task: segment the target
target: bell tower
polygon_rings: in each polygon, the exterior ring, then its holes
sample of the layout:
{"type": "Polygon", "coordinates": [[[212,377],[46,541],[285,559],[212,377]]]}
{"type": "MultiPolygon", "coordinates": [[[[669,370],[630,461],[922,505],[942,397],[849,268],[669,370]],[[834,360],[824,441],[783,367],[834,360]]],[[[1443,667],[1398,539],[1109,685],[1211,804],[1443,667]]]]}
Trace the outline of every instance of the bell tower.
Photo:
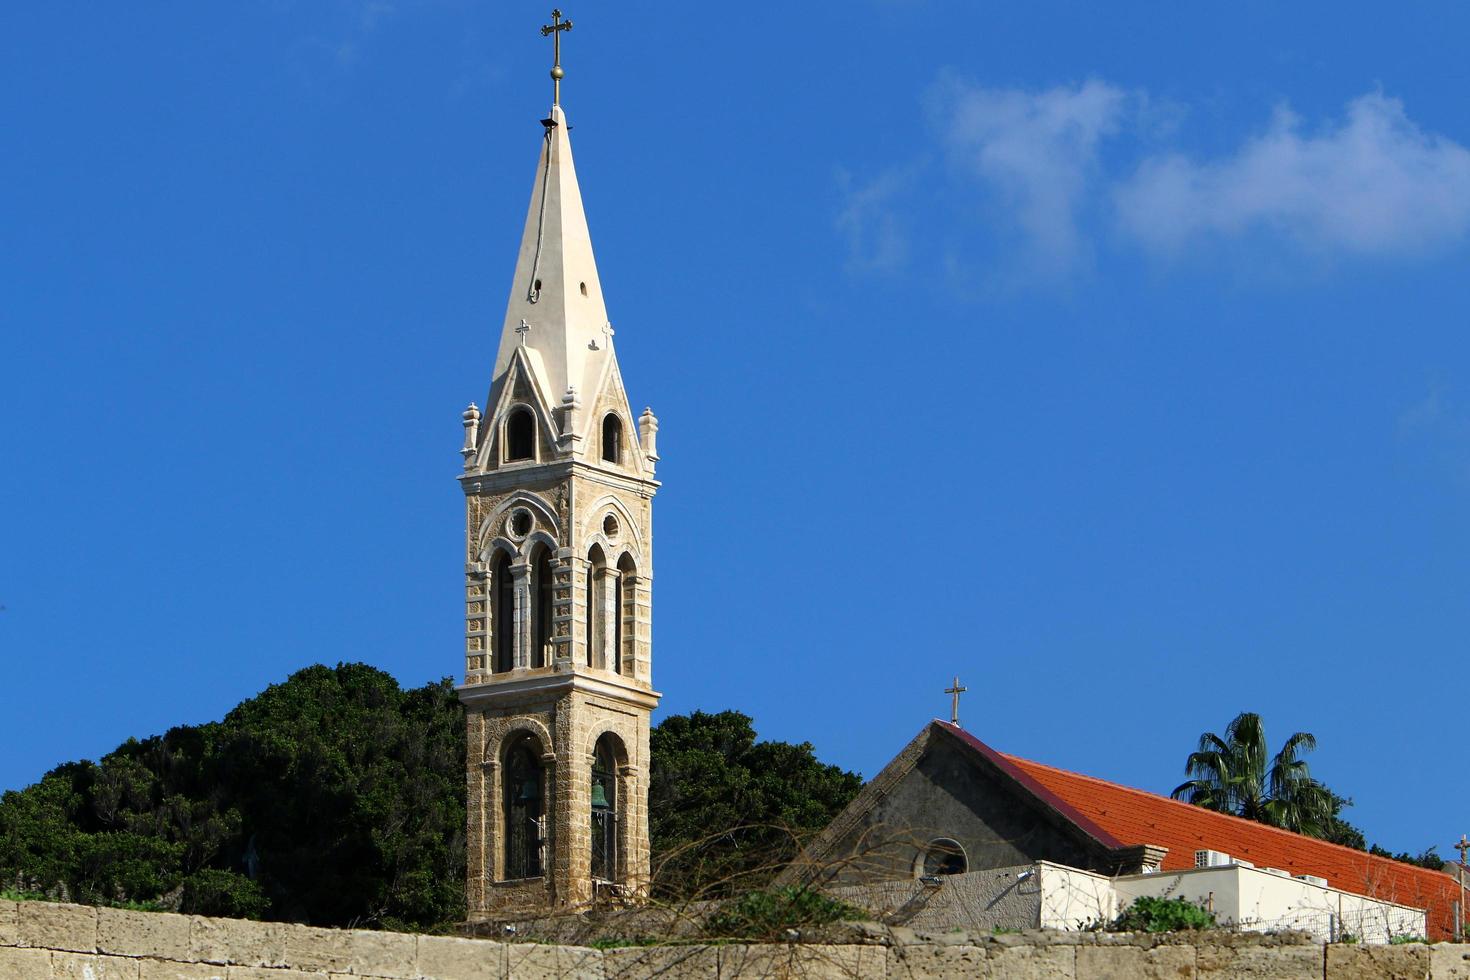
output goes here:
{"type": "Polygon", "coordinates": [[[540,154],[485,410],[473,404],[465,411],[462,486],[466,501],[466,682],[457,690],[468,714],[467,900],[470,919],[586,906],[598,899],[636,900],[647,893],[649,870],[648,799],[650,715],[660,696],[651,686],[652,499],[659,485],[655,478],[657,420],[647,408],[635,420],[624,389],[573,163],[566,118],[559,102],[561,34],[572,26],[553,11],[553,24],[542,29],[556,41],[554,104],[540,124],[540,154]]]}

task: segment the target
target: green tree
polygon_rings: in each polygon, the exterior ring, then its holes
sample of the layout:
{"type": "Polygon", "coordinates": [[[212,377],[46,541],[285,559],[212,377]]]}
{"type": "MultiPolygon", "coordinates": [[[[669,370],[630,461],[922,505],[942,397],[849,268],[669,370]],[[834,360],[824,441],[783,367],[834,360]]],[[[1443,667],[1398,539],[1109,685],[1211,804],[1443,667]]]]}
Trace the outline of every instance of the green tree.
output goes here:
{"type": "Polygon", "coordinates": [[[655,892],[665,899],[723,896],[763,887],[785,863],[795,857],[804,839],[826,826],[862,788],[861,776],[818,761],[811,745],[757,740],[751,717],[735,711],[696,713],[666,717],[651,733],[650,813],[655,892]]]}
{"type": "Polygon", "coordinates": [[[1174,789],[1171,795],[1197,805],[1312,836],[1323,836],[1330,831],[1337,809],[1334,794],[1311,776],[1306,762],[1299,755],[1316,748],[1315,736],[1304,731],[1293,734],[1276,754],[1271,757],[1261,716],[1243,711],[1228,724],[1223,737],[1212,732],[1202,733],[1197,750],[1188,757],[1185,769],[1190,779],[1174,789]]]}

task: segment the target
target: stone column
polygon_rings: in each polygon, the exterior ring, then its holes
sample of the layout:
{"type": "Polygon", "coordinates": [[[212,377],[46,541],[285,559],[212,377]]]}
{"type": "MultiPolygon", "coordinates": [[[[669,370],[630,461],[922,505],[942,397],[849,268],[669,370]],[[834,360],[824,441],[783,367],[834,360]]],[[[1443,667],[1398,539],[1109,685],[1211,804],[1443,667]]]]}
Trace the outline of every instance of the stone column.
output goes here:
{"type": "Polygon", "coordinates": [[[487,795],[488,785],[493,783],[493,763],[486,765],[483,761],[484,715],[477,711],[469,711],[467,715],[467,802],[466,871],[466,889],[467,911],[470,916],[486,908],[486,883],[491,872],[487,850],[487,795]]]}
{"type": "Polygon", "coordinates": [[[530,594],[530,565],[523,562],[509,566],[513,577],[514,619],[513,668],[518,670],[529,667],[531,660],[532,631],[534,611],[533,598],[530,594]]]}
{"type": "Polygon", "coordinates": [[[597,571],[601,604],[598,614],[601,630],[600,642],[593,661],[595,667],[604,670],[613,670],[613,658],[618,655],[618,651],[614,650],[617,633],[618,601],[618,582],[620,574],[616,568],[604,566],[597,571]]]}

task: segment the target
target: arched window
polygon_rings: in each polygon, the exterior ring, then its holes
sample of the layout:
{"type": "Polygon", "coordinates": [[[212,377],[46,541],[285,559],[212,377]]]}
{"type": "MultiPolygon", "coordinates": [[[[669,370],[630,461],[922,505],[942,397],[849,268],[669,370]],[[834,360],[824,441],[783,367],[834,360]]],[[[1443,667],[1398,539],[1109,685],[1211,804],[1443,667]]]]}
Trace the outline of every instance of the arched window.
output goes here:
{"type": "Polygon", "coordinates": [[[586,646],[586,666],[597,667],[602,665],[602,648],[603,644],[605,599],[603,592],[606,580],[605,571],[606,564],[604,554],[598,545],[593,545],[589,552],[585,586],[586,608],[585,634],[586,646]]]}
{"type": "Polygon", "coordinates": [[[633,673],[633,640],[635,636],[634,618],[636,614],[635,583],[636,571],[631,556],[625,553],[618,562],[617,599],[615,614],[615,635],[613,661],[610,667],[617,673],[633,673]]]}
{"type": "Polygon", "coordinates": [[[510,746],[504,759],[503,798],[505,838],[504,878],[508,880],[540,877],[544,870],[543,850],[544,842],[544,775],[534,739],[524,736],[510,746]]]}
{"type": "Polygon", "coordinates": [[[602,428],[602,460],[620,464],[621,460],[623,429],[621,419],[614,413],[610,413],[604,417],[602,428]]]}
{"type": "Polygon", "coordinates": [[[966,856],[962,847],[957,841],[947,838],[939,838],[930,842],[922,858],[920,872],[921,876],[934,876],[963,874],[968,870],[966,856]]]}
{"type": "Polygon", "coordinates": [[[618,802],[617,793],[617,762],[611,735],[604,734],[596,743],[591,776],[591,872],[594,880],[617,881],[618,860],[617,845],[618,802]]]}
{"type": "Polygon", "coordinates": [[[498,550],[492,568],[492,617],[491,624],[494,648],[492,669],[498,673],[509,672],[514,667],[514,584],[510,566],[510,557],[506,552],[498,550]]]}
{"type": "Polygon", "coordinates": [[[551,662],[552,618],[554,587],[550,548],[538,544],[531,562],[531,587],[534,611],[530,665],[534,667],[545,667],[551,662]]]}
{"type": "Polygon", "coordinates": [[[534,419],[530,409],[522,406],[512,410],[507,419],[505,427],[505,458],[507,462],[533,459],[535,455],[535,428],[534,419]]]}

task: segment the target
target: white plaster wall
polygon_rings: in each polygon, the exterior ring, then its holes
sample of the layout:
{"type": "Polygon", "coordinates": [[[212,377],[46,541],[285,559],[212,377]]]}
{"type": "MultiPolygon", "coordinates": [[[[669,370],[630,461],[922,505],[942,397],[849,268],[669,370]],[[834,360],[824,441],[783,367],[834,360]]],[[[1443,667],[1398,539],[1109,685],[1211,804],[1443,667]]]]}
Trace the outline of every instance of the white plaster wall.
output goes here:
{"type": "Polygon", "coordinates": [[[1115,881],[1120,911],[1143,895],[1184,899],[1211,909],[1220,923],[1251,931],[1302,930],[1320,941],[1330,941],[1346,930],[1365,943],[1386,943],[1394,935],[1426,935],[1427,924],[1424,911],[1360,896],[1254,868],[1231,866],[1121,877],[1115,881]]]}
{"type": "Polygon", "coordinates": [[[1119,903],[1113,880],[1101,875],[1047,862],[1038,862],[1037,867],[1041,896],[1039,925],[1043,928],[1074,930],[1109,921],[1118,915],[1119,903]]]}

